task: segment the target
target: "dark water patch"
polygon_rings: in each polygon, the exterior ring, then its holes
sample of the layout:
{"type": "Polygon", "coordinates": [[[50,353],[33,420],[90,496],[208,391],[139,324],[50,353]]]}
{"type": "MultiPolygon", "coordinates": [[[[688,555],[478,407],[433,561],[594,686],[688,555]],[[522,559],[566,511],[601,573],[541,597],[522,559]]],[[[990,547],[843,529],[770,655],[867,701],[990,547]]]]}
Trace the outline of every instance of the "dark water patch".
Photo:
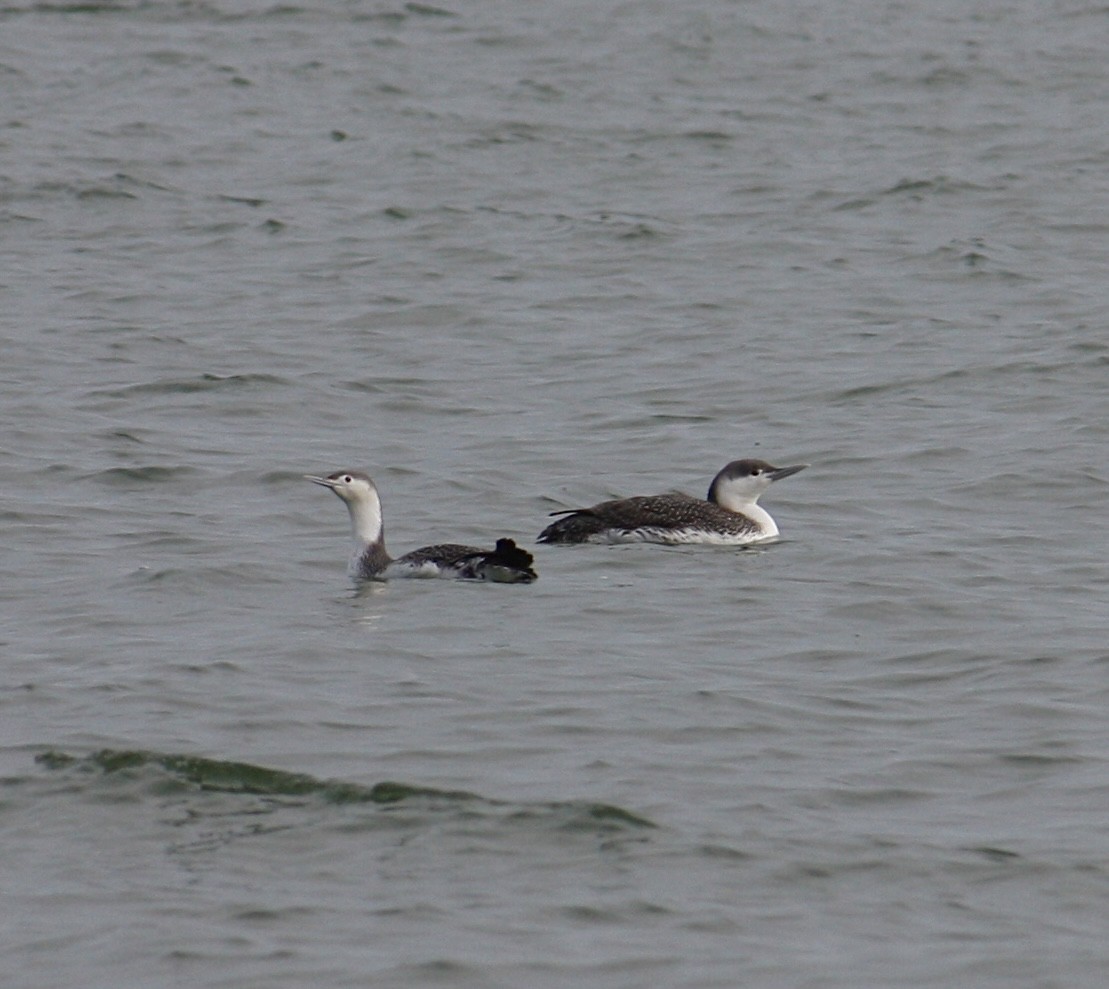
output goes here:
{"type": "Polygon", "coordinates": [[[103,397],[122,398],[148,394],[186,394],[233,389],[247,389],[261,385],[288,385],[289,381],[279,376],[259,373],[220,375],[213,373],[204,373],[195,378],[173,379],[138,384],[110,391],[104,390],[91,393],[103,397]]]}
{"type": "Polygon", "coordinates": [[[725,144],[729,143],[734,139],[735,135],[724,131],[710,130],[693,130],[684,133],[683,137],[696,141],[702,141],[714,144],[725,144]]]}
{"type": "Polygon", "coordinates": [[[61,197],[77,199],[79,201],[91,201],[101,199],[111,199],[134,200],[138,198],[138,194],[111,182],[91,183],[77,185],[69,183],[47,182],[38,184],[27,198],[50,200],[61,197]]]}
{"type": "Polygon", "coordinates": [[[975,847],[969,847],[964,850],[993,862],[1009,862],[1022,858],[1019,854],[1010,850],[987,846],[979,846],[975,847]]]}
{"type": "Polygon", "coordinates": [[[407,12],[414,15],[428,17],[456,18],[459,15],[447,9],[423,3],[410,2],[405,4],[403,9],[407,12]]]}
{"type": "Polygon", "coordinates": [[[141,437],[138,430],[130,430],[115,429],[102,432],[98,434],[102,439],[109,441],[121,440],[127,445],[132,444],[141,445],[149,442],[141,437]]]}
{"type": "Polygon", "coordinates": [[[949,389],[977,387],[984,391],[997,388],[1010,379],[1034,381],[1056,374],[1068,374],[1073,366],[1070,362],[1046,362],[1023,360],[1014,360],[993,364],[956,368],[925,374],[873,382],[826,393],[825,400],[832,405],[856,404],[861,401],[887,396],[901,396],[922,408],[945,407],[949,399],[949,389]]]}
{"type": "Polygon", "coordinates": [[[36,756],[36,762],[49,769],[87,777],[129,777],[159,791],[187,790],[277,798],[307,798],[329,805],[369,804],[389,807],[416,803],[424,810],[458,811],[465,808],[524,823],[540,820],[555,823],[559,830],[607,831],[656,827],[651,821],[615,805],[578,801],[560,801],[518,805],[505,801],[486,798],[465,790],[448,790],[390,781],[367,785],[327,779],[235,761],[218,760],[197,756],[161,753],[144,750],[101,750],[82,757],[51,749],[36,756]]]}
{"type": "Polygon", "coordinates": [[[245,205],[254,208],[258,208],[267,204],[269,201],[263,198],[236,196],[224,194],[220,194],[216,198],[221,201],[237,204],[245,205]]]}
{"type": "Polygon", "coordinates": [[[377,395],[379,394],[388,396],[400,392],[425,396],[433,394],[432,386],[424,379],[391,377],[381,379],[364,381],[356,380],[338,382],[333,386],[339,389],[377,395]]]}
{"type": "Polygon", "coordinates": [[[845,212],[865,209],[871,206],[875,203],[876,199],[869,197],[858,197],[843,201],[832,208],[832,212],[845,212]]]}
{"type": "Polygon", "coordinates": [[[944,278],[952,264],[958,265],[970,275],[976,277],[990,277],[1009,283],[1035,281],[1035,276],[1016,271],[1004,266],[993,254],[987,252],[987,245],[977,241],[966,243],[955,241],[921,255],[921,261],[940,261],[944,266],[944,278]]]}
{"type": "Polygon", "coordinates": [[[757,857],[740,849],[719,844],[704,844],[698,850],[699,855],[712,859],[718,859],[724,862],[743,862],[751,860],[757,857]]]}
{"type": "Polygon", "coordinates": [[[72,519],[69,514],[10,509],[0,510],[0,521],[15,523],[30,527],[45,527],[72,526],[72,519]]]}
{"type": "Polygon", "coordinates": [[[882,195],[893,196],[905,196],[915,199],[923,199],[927,196],[969,192],[986,191],[987,187],[964,181],[954,180],[946,176],[941,175],[926,179],[903,179],[883,191],[882,195]]]}
{"type": "MultiPolygon", "coordinates": [[[[230,593],[247,585],[255,587],[282,583],[269,567],[251,561],[221,566],[188,566],[172,567],[143,565],[130,571],[125,578],[128,585],[137,591],[160,595],[170,592],[176,594],[199,595],[214,588],[224,588],[230,593]]],[[[133,547],[133,552],[141,551],[152,554],[157,549],[164,555],[173,552],[177,557],[186,556],[205,558],[210,552],[210,546],[198,540],[179,537],[133,547]]]]}
{"type": "Polygon", "coordinates": [[[117,2],[113,0],[104,0],[104,2],[42,3],[37,3],[24,7],[9,6],[4,8],[0,13],[8,14],[15,13],[26,13],[56,15],[91,15],[133,12],[146,4],[141,2],[137,3],[117,2]]]}
{"type": "Polygon", "coordinates": [[[76,196],[78,200],[85,201],[99,199],[123,199],[125,200],[138,198],[135,194],[118,188],[96,187],[95,186],[81,189],[77,191],[76,196]]]}
{"type": "MultiPolygon", "coordinates": [[[[19,198],[47,201],[62,199],[75,199],[82,202],[93,202],[99,200],[139,200],[144,192],[151,191],[162,193],[174,191],[169,186],[134,177],[125,173],[116,173],[101,179],[79,182],[46,180],[34,184],[23,191],[19,198]]],[[[17,198],[10,193],[8,198],[17,198]]]]}
{"type": "Polygon", "coordinates": [[[143,484],[158,484],[175,483],[184,478],[198,473],[197,469],[187,466],[145,466],[143,467],[125,467],[109,468],[89,476],[93,480],[113,486],[132,486],[136,483],[143,484]]]}
{"type": "Polygon", "coordinates": [[[493,147],[530,142],[538,142],[543,140],[545,136],[543,129],[521,122],[507,122],[497,127],[488,129],[478,137],[472,138],[464,144],[467,148],[479,150],[488,147],[493,147]]]}
{"type": "Polygon", "coordinates": [[[556,912],[560,917],[571,922],[591,926],[610,924],[636,923],[642,920],[674,915],[674,911],[665,906],[647,901],[637,900],[614,907],[576,904],[558,908],[556,912]]]}
{"type": "Polygon", "coordinates": [[[933,795],[931,791],[897,786],[875,787],[869,790],[840,788],[825,791],[830,800],[842,806],[851,807],[878,805],[885,807],[907,803],[929,800],[933,795]]]}
{"type": "MultiPolygon", "coordinates": [[[[1050,755],[1024,752],[1026,753],[1009,753],[1000,755],[998,759],[1001,763],[1021,768],[1038,769],[1048,769],[1059,766],[1084,764],[1087,760],[1084,756],[1064,755],[1050,755]]],[[[1038,707],[1037,712],[1043,714],[1043,709],[1038,707]]]]}
{"type": "Polygon", "coordinates": [[[204,545],[192,537],[167,529],[152,529],[146,530],[127,530],[114,533],[114,538],[132,550],[142,550],[163,549],[182,550],[195,549],[204,545]]]}
{"type": "Polygon", "coordinates": [[[678,412],[668,413],[661,413],[652,413],[646,416],[649,421],[660,422],[702,423],[715,421],[715,417],[696,413],[682,413],[678,412]]]}

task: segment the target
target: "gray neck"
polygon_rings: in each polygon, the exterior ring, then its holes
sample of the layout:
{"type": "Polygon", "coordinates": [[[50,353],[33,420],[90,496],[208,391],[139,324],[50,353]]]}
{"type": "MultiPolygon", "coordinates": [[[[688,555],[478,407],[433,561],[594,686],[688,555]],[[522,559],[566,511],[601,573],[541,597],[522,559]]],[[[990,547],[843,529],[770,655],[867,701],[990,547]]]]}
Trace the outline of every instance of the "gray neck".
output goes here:
{"type": "Polygon", "coordinates": [[[392,560],[385,547],[383,523],[380,500],[376,492],[371,492],[368,497],[348,503],[354,547],[349,563],[349,570],[352,576],[366,578],[371,577],[385,569],[392,560]]]}
{"type": "Polygon", "coordinates": [[[351,556],[348,567],[349,575],[358,579],[371,579],[386,569],[391,562],[391,558],[385,549],[383,540],[372,544],[357,546],[351,556]]]}

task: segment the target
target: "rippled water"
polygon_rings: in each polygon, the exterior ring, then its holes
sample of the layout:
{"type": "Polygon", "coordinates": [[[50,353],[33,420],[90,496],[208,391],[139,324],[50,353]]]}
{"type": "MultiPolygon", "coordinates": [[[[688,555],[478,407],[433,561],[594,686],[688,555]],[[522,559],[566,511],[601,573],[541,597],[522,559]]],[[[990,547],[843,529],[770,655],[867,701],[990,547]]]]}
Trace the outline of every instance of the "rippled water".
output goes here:
{"type": "Polygon", "coordinates": [[[1084,4],[583,4],[10,4],[0,8],[0,259],[4,500],[0,828],[6,908],[0,938],[6,986],[31,986],[627,986],[1101,986],[1108,957],[1105,684],[1109,645],[1106,496],[1109,229],[1103,216],[1106,9],[1084,4]],[[346,581],[347,521],[341,505],[302,474],[367,468],[381,487],[392,552],[439,540],[532,542],[551,511],[619,495],[704,488],[728,459],[812,463],[764,497],[785,538],[767,549],[533,546],[541,580],[525,588],[413,580],[356,591],[346,581]]]}

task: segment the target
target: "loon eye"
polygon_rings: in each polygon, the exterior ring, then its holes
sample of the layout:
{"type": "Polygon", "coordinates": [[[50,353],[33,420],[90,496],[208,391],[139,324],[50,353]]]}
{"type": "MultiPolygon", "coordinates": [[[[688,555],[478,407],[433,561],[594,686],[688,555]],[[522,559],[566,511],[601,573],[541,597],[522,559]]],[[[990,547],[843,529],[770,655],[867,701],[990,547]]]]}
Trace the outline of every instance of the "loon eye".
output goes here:
{"type": "Polygon", "coordinates": [[[352,483],[352,478],[350,475],[346,475],[343,479],[344,483],[348,484],[352,483]]]}
{"type": "Polygon", "coordinates": [[[755,467],[751,471],[752,476],[759,476],[762,472],[761,468],[755,467]]]}

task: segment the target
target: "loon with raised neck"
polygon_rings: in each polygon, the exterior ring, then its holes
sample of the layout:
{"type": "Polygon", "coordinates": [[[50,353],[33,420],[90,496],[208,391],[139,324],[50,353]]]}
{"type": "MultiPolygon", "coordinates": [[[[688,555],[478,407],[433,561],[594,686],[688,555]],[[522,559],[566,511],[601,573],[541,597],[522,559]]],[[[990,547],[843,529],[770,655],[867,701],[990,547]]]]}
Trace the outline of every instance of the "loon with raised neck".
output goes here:
{"type": "Polygon", "coordinates": [[[365,472],[354,470],[342,470],[326,476],[305,475],[306,479],[331,490],[345,503],[350,516],[354,545],[348,566],[348,574],[356,580],[384,580],[394,577],[447,577],[505,583],[529,583],[537,579],[532,555],[507,538],[498,539],[493,550],[458,544],[439,544],[426,546],[394,559],[385,548],[381,501],[376,485],[365,472]]]}
{"type": "Polygon", "coordinates": [[[758,459],[740,459],[727,464],[714,478],[704,500],[677,492],[604,501],[591,507],[553,512],[551,516],[562,516],[545,528],[538,538],[538,542],[555,544],[648,542],[672,545],[685,544],[743,545],[768,542],[778,538],[779,530],[774,518],[756,502],[772,483],[801,471],[807,464],[779,468],[758,459]]]}

